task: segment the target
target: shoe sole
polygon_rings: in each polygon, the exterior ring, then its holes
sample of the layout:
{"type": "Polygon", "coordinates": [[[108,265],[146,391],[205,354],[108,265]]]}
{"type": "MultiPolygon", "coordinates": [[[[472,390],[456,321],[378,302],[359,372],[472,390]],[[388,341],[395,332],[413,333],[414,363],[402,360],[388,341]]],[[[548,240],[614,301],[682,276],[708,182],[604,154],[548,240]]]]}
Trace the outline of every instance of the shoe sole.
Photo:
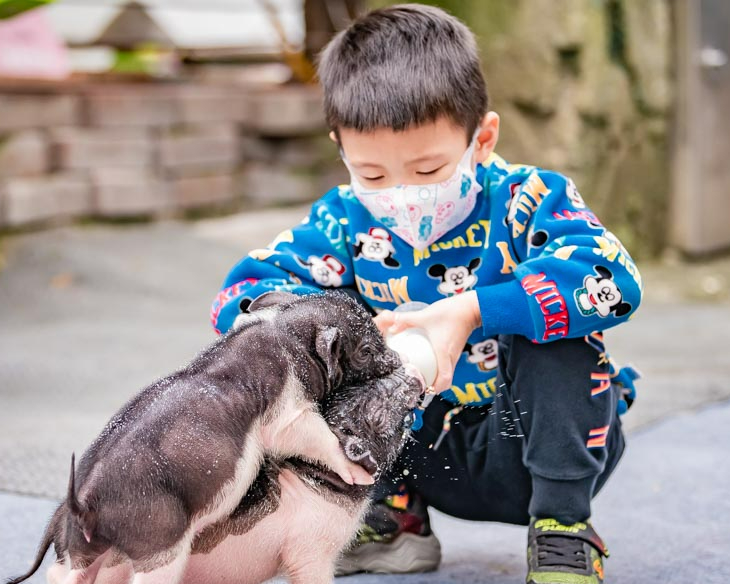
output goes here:
{"type": "Polygon", "coordinates": [[[336,576],[342,576],[362,572],[366,572],[386,574],[397,574],[435,571],[438,567],[441,559],[441,547],[439,541],[434,535],[422,536],[409,533],[403,533],[390,543],[373,542],[357,546],[347,551],[345,555],[340,558],[336,568],[336,576]]]}

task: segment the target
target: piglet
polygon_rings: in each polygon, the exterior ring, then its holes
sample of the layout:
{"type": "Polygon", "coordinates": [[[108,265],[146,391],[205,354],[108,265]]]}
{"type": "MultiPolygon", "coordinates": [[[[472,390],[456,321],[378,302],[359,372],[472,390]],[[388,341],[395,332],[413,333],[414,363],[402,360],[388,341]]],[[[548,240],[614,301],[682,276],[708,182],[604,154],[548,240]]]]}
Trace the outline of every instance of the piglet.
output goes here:
{"type": "Polygon", "coordinates": [[[387,348],[371,317],[352,299],[336,293],[300,297],[270,293],[253,302],[239,328],[219,339],[186,367],[142,390],[123,406],[81,458],[77,468],[72,464],[67,496],[50,521],[31,571],[8,582],[18,584],[34,573],[52,543],[58,560],[47,573],[50,584],[92,583],[96,581],[105,583],[176,584],[184,575],[196,536],[231,516],[260,472],[264,459],[296,457],[329,471],[344,485],[371,484],[374,480],[364,468],[346,457],[338,439],[319,412],[317,404],[345,387],[356,387],[392,374],[401,365],[398,356],[387,348]]]}
{"type": "MultiPolygon", "coordinates": [[[[202,531],[193,542],[192,555],[184,573],[183,584],[258,584],[278,575],[285,575],[292,584],[324,584],[333,581],[336,560],[341,552],[354,537],[369,503],[371,487],[347,484],[331,471],[300,458],[289,458],[285,460],[268,459],[245,497],[230,516],[202,531]]],[[[417,404],[423,389],[422,383],[402,368],[389,376],[341,391],[327,400],[323,407],[325,419],[339,439],[348,457],[361,464],[377,477],[392,465],[404,444],[412,421],[412,411],[417,404]]]]}

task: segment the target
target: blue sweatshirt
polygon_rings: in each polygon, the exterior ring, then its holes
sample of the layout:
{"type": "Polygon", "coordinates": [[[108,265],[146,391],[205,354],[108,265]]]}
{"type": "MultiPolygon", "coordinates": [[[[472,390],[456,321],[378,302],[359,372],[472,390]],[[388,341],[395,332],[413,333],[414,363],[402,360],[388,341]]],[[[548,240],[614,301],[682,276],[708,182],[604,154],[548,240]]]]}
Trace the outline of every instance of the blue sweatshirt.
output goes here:
{"type": "Polygon", "coordinates": [[[270,290],[284,290],[303,295],[337,287],[353,287],[376,312],[410,301],[432,302],[470,290],[476,290],[483,325],[470,336],[455,370],[452,388],[440,395],[456,404],[481,405],[491,402],[496,391],[497,334],[520,334],[540,343],[566,338],[585,337],[628,320],[640,303],[643,283],[634,262],[617,238],[605,228],[585,204],[572,181],[560,174],[531,166],[509,164],[494,153],[484,165],[477,165],[477,179],[483,188],[469,217],[423,251],[415,250],[376,220],[358,201],[347,184],[333,189],[313,204],[311,211],[301,224],[278,235],[266,248],[253,250],[232,269],[213,304],[211,318],[217,333],[226,333],[247,302],[270,290]]]}

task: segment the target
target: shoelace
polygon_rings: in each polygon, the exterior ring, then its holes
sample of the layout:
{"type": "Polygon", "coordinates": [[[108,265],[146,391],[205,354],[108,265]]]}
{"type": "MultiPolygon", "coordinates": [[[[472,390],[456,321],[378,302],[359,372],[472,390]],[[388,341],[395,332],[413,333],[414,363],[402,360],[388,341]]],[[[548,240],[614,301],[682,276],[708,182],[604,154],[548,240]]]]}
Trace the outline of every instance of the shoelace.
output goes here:
{"type": "Polygon", "coordinates": [[[587,570],[587,560],[584,547],[584,542],[579,539],[570,537],[552,536],[538,536],[536,540],[537,544],[537,562],[539,567],[557,566],[587,570]]]}
{"type": "Polygon", "coordinates": [[[431,447],[435,452],[439,447],[444,439],[451,428],[451,421],[453,417],[457,415],[463,410],[463,406],[457,406],[446,412],[443,421],[442,429],[441,433],[434,444],[431,447]]]}

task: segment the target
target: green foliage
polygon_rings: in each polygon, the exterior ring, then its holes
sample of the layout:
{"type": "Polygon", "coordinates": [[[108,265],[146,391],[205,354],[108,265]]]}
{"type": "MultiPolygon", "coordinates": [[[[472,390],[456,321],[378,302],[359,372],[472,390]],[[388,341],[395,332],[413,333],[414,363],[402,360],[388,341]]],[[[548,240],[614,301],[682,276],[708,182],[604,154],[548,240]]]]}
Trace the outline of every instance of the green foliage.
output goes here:
{"type": "Polygon", "coordinates": [[[118,50],[115,55],[115,59],[112,70],[118,73],[151,73],[154,71],[157,59],[157,55],[153,49],[142,49],[130,51],[118,50]]]}
{"type": "Polygon", "coordinates": [[[9,18],[26,11],[54,2],[56,0],[0,0],[0,20],[9,18]]]}
{"type": "MultiPolygon", "coordinates": [[[[419,3],[435,6],[441,8],[465,22],[478,38],[489,39],[504,33],[509,30],[511,21],[515,16],[519,0],[419,0],[419,3]]],[[[370,0],[370,8],[376,8],[396,4],[401,2],[382,0],[370,0]]]]}

